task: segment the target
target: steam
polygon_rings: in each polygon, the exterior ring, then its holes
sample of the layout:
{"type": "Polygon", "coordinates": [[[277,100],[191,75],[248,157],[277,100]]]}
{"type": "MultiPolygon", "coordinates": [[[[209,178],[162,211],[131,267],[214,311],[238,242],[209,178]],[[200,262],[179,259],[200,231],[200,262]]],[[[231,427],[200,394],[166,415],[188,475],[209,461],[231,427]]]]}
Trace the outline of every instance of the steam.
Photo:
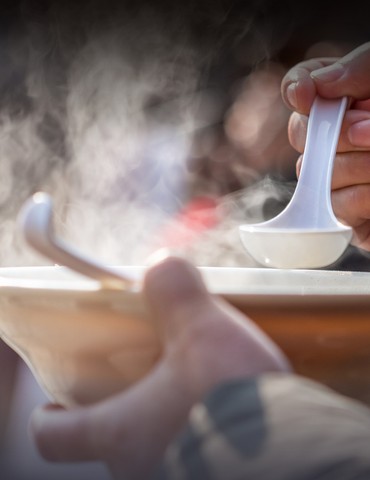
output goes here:
{"type": "MultiPolygon", "coordinates": [[[[196,17],[190,5],[176,16],[166,17],[166,6],[157,10],[148,6],[139,9],[119,8],[117,2],[81,2],[82,7],[59,6],[57,1],[45,10],[36,10],[35,2],[21,2],[21,13],[6,44],[10,70],[18,80],[14,83],[8,78],[7,92],[17,91],[17,95],[11,95],[0,116],[0,209],[2,222],[0,229],[0,265],[48,264],[47,260],[30,251],[17,232],[15,219],[21,205],[29,195],[38,190],[49,191],[54,201],[56,230],[68,241],[105,262],[113,264],[143,264],[155,248],[167,247],[162,233],[170,227],[181,232],[186,227],[179,222],[178,216],[191,199],[199,195],[215,201],[215,207],[210,213],[219,219],[212,227],[201,231],[190,242],[170,248],[201,265],[254,265],[240,245],[237,229],[239,224],[264,219],[263,205],[266,198],[281,200],[287,192],[285,185],[279,190],[274,182],[261,181],[261,172],[246,158],[241,143],[222,128],[230,101],[230,91],[238,92],[244,84],[228,80],[229,84],[213,80],[212,66],[222,46],[218,31],[225,18],[214,6],[196,17]],[[211,17],[204,36],[194,37],[194,17],[201,26],[202,15],[211,17]]],[[[269,49],[260,36],[253,60],[257,62],[269,49]]],[[[246,36],[254,21],[252,13],[240,30],[246,36]]]]}

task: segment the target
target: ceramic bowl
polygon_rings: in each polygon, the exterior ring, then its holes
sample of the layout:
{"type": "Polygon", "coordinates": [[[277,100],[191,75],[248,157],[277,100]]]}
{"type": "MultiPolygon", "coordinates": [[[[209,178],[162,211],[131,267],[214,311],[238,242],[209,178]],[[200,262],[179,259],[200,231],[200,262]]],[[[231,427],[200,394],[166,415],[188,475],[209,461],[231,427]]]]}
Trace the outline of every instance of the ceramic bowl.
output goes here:
{"type": "MultiPolygon", "coordinates": [[[[121,292],[102,289],[98,283],[77,275],[62,267],[18,267],[0,269],[0,332],[4,341],[14,349],[30,367],[37,380],[50,399],[66,406],[89,403],[103,398],[129,386],[147,373],[160,356],[159,342],[149,318],[140,292],[121,292]]],[[[277,342],[290,359],[296,372],[324,383],[342,393],[370,404],[370,274],[358,272],[341,272],[325,270],[280,270],[257,268],[199,267],[210,291],[221,296],[248,315],[277,342]]],[[[140,278],[145,269],[141,267],[116,267],[140,278]]]]}

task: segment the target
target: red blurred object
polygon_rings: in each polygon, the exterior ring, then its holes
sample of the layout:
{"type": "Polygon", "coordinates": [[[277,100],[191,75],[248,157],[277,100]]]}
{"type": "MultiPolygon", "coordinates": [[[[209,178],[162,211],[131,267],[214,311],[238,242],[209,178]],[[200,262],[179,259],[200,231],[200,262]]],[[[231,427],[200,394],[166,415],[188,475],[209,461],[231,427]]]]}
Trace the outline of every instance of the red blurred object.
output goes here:
{"type": "Polygon", "coordinates": [[[218,199],[209,197],[196,197],[189,202],[164,228],[160,234],[160,238],[158,248],[171,248],[190,245],[204,232],[213,228],[220,222],[221,218],[218,206],[218,199]]]}

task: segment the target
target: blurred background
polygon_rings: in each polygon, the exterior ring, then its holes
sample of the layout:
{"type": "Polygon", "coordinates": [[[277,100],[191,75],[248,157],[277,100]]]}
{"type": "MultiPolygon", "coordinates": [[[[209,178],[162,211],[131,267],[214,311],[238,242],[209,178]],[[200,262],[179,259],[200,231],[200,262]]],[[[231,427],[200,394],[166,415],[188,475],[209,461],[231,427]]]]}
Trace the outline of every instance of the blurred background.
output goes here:
{"type": "Polygon", "coordinates": [[[45,1],[6,1],[1,9],[0,50],[2,65],[0,80],[0,245],[0,267],[50,263],[35,254],[22,242],[15,222],[21,204],[34,192],[42,190],[53,195],[56,231],[78,247],[107,263],[120,264],[144,264],[149,255],[159,248],[167,248],[186,256],[199,265],[253,266],[253,262],[241,248],[237,232],[239,223],[255,221],[274,215],[284,205],[294,189],[296,152],[289,146],[286,129],[290,113],[280,98],[280,82],[287,70],[296,63],[310,57],[343,55],[366,40],[368,36],[366,6],[341,7],[333,1],[299,3],[291,0],[172,1],[168,0],[140,1],[94,0],[76,2],[45,1]]]}
{"type": "MultiPolygon", "coordinates": [[[[335,1],[213,0],[164,0],[16,1],[2,2],[0,23],[0,267],[50,264],[25,246],[16,226],[17,213],[24,201],[32,194],[40,190],[50,193],[54,201],[56,230],[63,238],[94,257],[111,264],[145,264],[148,257],[159,249],[180,253],[199,265],[230,266],[256,266],[241,247],[238,236],[238,224],[267,219],[279,212],[288,201],[295,187],[295,163],[298,155],[288,144],[287,125],[290,112],[280,98],[280,83],[288,69],[304,59],[320,56],[341,56],[369,39],[370,5],[355,1],[342,6],[335,1]]],[[[29,413],[33,406],[46,400],[22,364],[20,375],[16,355],[3,345],[0,356],[2,366],[0,400],[3,437],[3,469],[9,479],[26,479],[34,469],[39,479],[67,475],[65,468],[47,465],[39,459],[27,437],[26,426],[29,413]],[[27,405],[18,399],[28,397],[27,405]]],[[[351,247],[332,269],[369,270],[368,254],[351,247]]],[[[91,469],[83,472],[72,466],[68,474],[91,479],[91,469]]]]}

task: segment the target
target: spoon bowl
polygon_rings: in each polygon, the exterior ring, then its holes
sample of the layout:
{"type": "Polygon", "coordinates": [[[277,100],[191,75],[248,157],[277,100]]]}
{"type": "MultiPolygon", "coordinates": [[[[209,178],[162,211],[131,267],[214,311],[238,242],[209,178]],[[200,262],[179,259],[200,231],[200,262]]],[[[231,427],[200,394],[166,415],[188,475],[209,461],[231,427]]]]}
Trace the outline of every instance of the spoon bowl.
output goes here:
{"type": "Polygon", "coordinates": [[[309,116],[307,136],[301,171],[294,194],[285,209],[273,219],[256,224],[241,225],[239,229],[241,241],[246,249],[257,262],[265,266],[277,268],[322,268],[334,263],[344,252],[352,238],[352,228],[344,225],[338,221],[334,214],[331,203],[331,184],[333,164],[341,126],[347,103],[347,98],[328,100],[320,97],[316,97],[309,116]]]}
{"type": "Polygon", "coordinates": [[[311,269],[320,268],[334,263],[345,251],[352,236],[352,228],[344,226],[326,230],[322,229],[318,230],[285,229],[254,225],[256,226],[240,226],[240,232],[241,236],[249,252],[255,260],[264,265],[270,267],[284,269],[311,269]]]}

